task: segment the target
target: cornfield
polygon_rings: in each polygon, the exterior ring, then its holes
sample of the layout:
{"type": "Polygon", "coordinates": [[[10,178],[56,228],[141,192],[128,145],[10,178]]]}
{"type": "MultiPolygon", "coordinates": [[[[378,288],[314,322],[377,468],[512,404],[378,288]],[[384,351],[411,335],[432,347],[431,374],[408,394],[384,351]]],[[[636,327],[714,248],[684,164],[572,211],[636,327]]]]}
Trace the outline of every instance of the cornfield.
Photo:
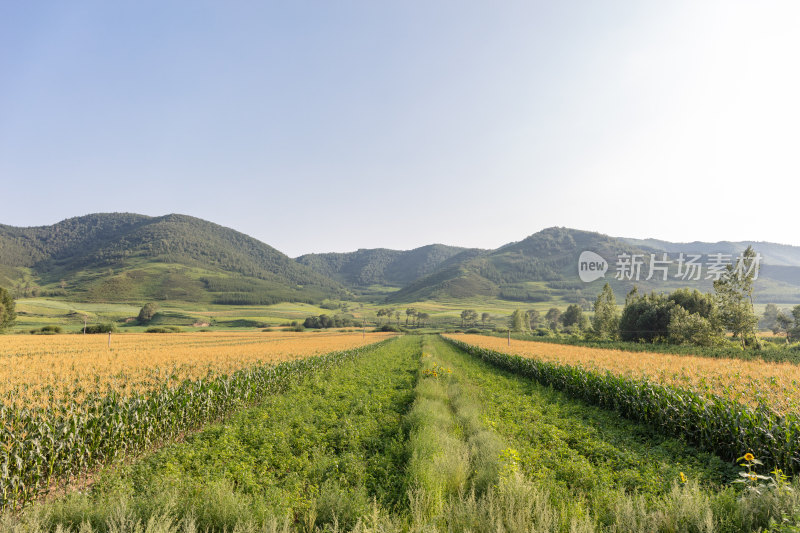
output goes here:
{"type": "Polygon", "coordinates": [[[196,334],[161,336],[125,335],[113,339],[111,350],[104,339],[80,336],[55,336],[42,339],[3,337],[2,372],[4,399],[0,404],[0,512],[17,509],[62,484],[86,475],[90,469],[129,453],[138,452],[157,442],[166,441],[271,393],[281,390],[294,380],[370,350],[389,335],[339,335],[307,334],[302,336],[258,334],[196,334]],[[133,381],[132,387],[125,384],[126,378],[133,381]]]}
{"type": "MultiPolygon", "coordinates": [[[[505,341],[478,336],[445,336],[446,340],[494,365],[530,378],[588,402],[620,412],[623,416],[649,424],[662,432],[684,438],[731,461],[749,451],[769,465],[781,469],[788,474],[800,474],[800,417],[795,411],[778,413],[768,404],[749,405],[732,398],[710,393],[700,388],[689,388],[674,384],[660,383],[647,371],[619,373],[596,366],[584,365],[577,359],[537,357],[533,348],[522,341],[513,342],[510,350],[505,341]],[[511,350],[518,350],[527,355],[509,354],[511,350]]],[[[661,369],[655,366],[656,376],[661,369]]]]}
{"type": "Polygon", "coordinates": [[[789,363],[774,363],[755,360],[728,359],[646,352],[629,352],[621,350],[594,348],[530,341],[511,340],[510,347],[506,339],[476,335],[459,335],[458,338],[471,345],[538,360],[581,367],[598,372],[610,372],[614,374],[631,378],[645,378],[659,384],[697,391],[704,394],[718,396],[756,408],[768,407],[779,415],[800,412],[800,365],[789,363]]]}
{"type": "Polygon", "coordinates": [[[296,333],[292,332],[248,333],[207,332],[168,335],[136,334],[113,335],[109,344],[105,335],[10,336],[0,338],[0,396],[3,404],[24,406],[41,405],[82,397],[88,394],[113,390],[121,394],[145,391],[167,383],[175,385],[187,379],[196,379],[233,372],[249,366],[276,363],[352,348],[385,339],[393,334],[369,333],[364,340],[361,333],[296,333]]]}

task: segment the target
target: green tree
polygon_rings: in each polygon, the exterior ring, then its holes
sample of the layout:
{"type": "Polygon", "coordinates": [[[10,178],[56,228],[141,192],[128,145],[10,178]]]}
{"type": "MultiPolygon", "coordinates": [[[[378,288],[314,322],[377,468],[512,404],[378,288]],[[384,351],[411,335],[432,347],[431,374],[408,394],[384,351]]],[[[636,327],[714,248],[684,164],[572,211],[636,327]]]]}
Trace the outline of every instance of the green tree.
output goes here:
{"type": "Polygon", "coordinates": [[[553,331],[557,331],[560,319],[561,313],[559,309],[554,307],[554,308],[549,309],[545,316],[545,321],[548,327],[553,331]]]}
{"type": "Polygon", "coordinates": [[[528,319],[527,318],[527,313],[521,310],[517,309],[512,314],[509,321],[509,326],[512,332],[523,332],[527,330],[528,319]]]}
{"type": "Polygon", "coordinates": [[[592,321],[592,326],[594,334],[602,339],[617,339],[619,332],[619,317],[616,304],[616,299],[613,291],[609,283],[606,283],[594,303],[594,315],[592,321]]]}
{"type": "Polygon", "coordinates": [[[539,311],[534,309],[529,309],[527,313],[529,324],[530,329],[532,330],[537,328],[542,319],[539,311]]]}
{"type": "Polygon", "coordinates": [[[586,318],[580,306],[576,304],[570,304],[560,318],[562,325],[566,328],[571,328],[584,329],[586,325],[586,318]]]}
{"type": "Polygon", "coordinates": [[[722,276],[713,283],[721,324],[728,330],[733,333],[734,337],[739,339],[743,349],[748,341],[756,341],[755,330],[758,320],[754,310],[752,299],[753,285],[756,274],[756,253],[749,245],[742,255],[737,265],[728,265],[722,276]]]}
{"type": "Polygon", "coordinates": [[[0,331],[4,331],[13,325],[17,316],[15,310],[15,302],[9,291],[2,287],[0,287],[0,331]]]}
{"type": "Polygon", "coordinates": [[[474,324],[478,320],[478,315],[476,311],[472,309],[462,310],[460,317],[461,317],[461,326],[463,327],[466,325],[474,324]]]}
{"type": "Polygon", "coordinates": [[[793,328],[794,321],[792,316],[788,316],[781,311],[779,311],[776,320],[776,328],[777,329],[773,330],[776,335],[783,331],[786,335],[787,342],[789,342],[791,338],[791,332],[793,328]]]}
{"type": "Polygon", "coordinates": [[[763,329],[770,330],[777,334],[776,330],[778,326],[777,320],[779,309],[773,302],[766,305],[765,310],[759,322],[759,328],[763,329]]]}
{"type": "Polygon", "coordinates": [[[428,320],[429,320],[430,316],[427,312],[421,312],[417,314],[418,326],[421,321],[423,328],[428,320]]]}
{"type": "Polygon", "coordinates": [[[679,305],[675,305],[670,311],[670,318],[668,326],[669,342],[676,344],[702,346],[712,346],[718,343],[720,338],[717,330],[709,319],[704,317],[698,313],[691,313],[679,305]]]}
{"type": "Polygon", "coordinates": [[[137,318],[139,324],[146,324],[150,322],[156,314],[159,307],[157,303],[151,303],[146,304],[141,308],[137,318]]]}
{"type": "Polygon", "coordinates": [[[488,321],[490,317],[490,313],[486,312],[483,312],[481,315],[481,321],[483,326],[485,327],[487,322],[488,321]]]}
{"type": "Polygon", "coordinates": [[[409,324],[409,319],[416,316],[417,312],[416,308],[410,307],[412,308],[407,308],[405,312],[406,316],[406,326],[410,325],[409,324]]]}

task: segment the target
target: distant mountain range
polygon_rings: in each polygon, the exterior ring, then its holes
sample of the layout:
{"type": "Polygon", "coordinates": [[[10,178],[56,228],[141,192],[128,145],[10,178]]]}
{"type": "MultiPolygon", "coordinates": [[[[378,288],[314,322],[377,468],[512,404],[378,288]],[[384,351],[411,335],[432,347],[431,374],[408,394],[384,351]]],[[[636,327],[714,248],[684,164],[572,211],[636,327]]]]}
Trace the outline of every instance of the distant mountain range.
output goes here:
{"type": "Polygon", "coordinates": [[[728,254],[734,258],[750,245],[764,257],[756,289],[757,302],[800,303],[800,247],[761,242],[677,243],[648,239],[615,238],[597,233],[565,228],[549,228],[492,251],[433,244],[407,251],[378,248],[345,253],[306,254],[294,260],[266,244],[234,230],[193,217],[173,214],[160,217],[116,213],[89,215],[65,220],[51,226],[24,228],[0,225],[0,286],[10,287],[20,296],[48,296],[87,301],[127,301],[168,300],[228,304],[266,304],[282,301],[320,302],[325,299],[366,298],[401,303],[429,300],[491,298],[532,303],[552,300],[589,302],[607,280],[620,298],[635,284],[642,290],[671,290],[685,285],[711,291],[711,280],[682,280],[677,269],[677,256],[697,254],[707,263],[711,254],[728,254]],[[658,275],[647,281],[644,266],[639,279],[616,279],[618,257],[661,258],[665,252],[671,262],[667,282],[658,275]],[[578,278],[578,259],[582,251],[592,251],[605,259],[609,268],[604,277],[586,284],[578,278]]]}

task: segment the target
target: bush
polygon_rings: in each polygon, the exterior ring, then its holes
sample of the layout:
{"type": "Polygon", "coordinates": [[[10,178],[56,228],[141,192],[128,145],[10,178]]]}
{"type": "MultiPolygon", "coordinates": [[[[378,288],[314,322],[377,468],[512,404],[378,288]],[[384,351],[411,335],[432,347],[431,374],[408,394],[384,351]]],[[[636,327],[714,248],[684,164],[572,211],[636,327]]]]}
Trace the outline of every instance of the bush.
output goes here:
{"type": "Polygon", "coordinates": [[[466,333],[471,334],[481,334],[482,332],[482,330],[475,328],[471,328],[467,330],[466,329],[466,333]]]}
{"type": "Polygon", "coordinates": [[[153,327],[149,328],[144,332],[149,333],[178,333],[182,331],[180,327],[174,326],[164,326],[162,327],[153,327]]]}
{"type": "Polygon", "coordinates": [[[86,328],[84,333],[91,334],[95,334],[108,333],[116,331],[116,326],[112,323],[104,323],[88,326],[86,328]]]}
{"type": "Polygon", "coordinates": [[[37,329],[30,330],[30,333],[35,335],[36,334],[44,335],[53,334],[58,334],[62,333],[62,329],[60,326],[56,326],[48,325],[50,326],[45,326],[37,330],[37,329]]]}

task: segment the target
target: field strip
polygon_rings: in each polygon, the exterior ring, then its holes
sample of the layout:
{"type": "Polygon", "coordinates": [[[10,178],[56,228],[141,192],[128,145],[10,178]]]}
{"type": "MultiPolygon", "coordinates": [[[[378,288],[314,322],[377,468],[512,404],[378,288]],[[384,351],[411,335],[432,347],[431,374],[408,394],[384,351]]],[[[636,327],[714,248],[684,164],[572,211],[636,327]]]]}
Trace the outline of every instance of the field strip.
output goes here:
{"type": "Polygon", "coordinates": [[[407,337],[387,343],[365,357],[356,357],[297,382],[282,394],[266,396],[260,405],[239,411],[225,423],[209,426],[181,442],[164,448],[134,464],[113,469],[99,476],[91,493],[77,494],[45,505],[62,524],[76,529],[85,520],[100,531],[112,513],[171,511],[173,519],[193,518],[199,531],[231,529],[239,522],[274,518],[281,524],[285,520],[301,529],[334,523],[334,512],[340,527],[351,528],[357,519],[370,513],[374,499],[383,508],[394,509],[405,502],[405,438],[402,423],[413,396],[413,387],[419,360],[419,338],[407,337]]]}
{"type": "MultiPolygon", "coordinates": [[[[765,527],[769,520],[756,507],[773,504],[749,499],[754,493],[739,494],[731,483],[742,469],[713,455],[694,448],[682,440],[668,437],[658,430],[626,419],[614,412],[592,406],[522,376],[496,367],[450,344],[445,348],[436,347],[439,359],[461,379],[463,386],[474,387],[478,395],[473,399],[480,407],[484,423],[495,430],[509,446],[504,455],[517,462],[521,474],[547,495],[547,503],[539,503],[540,513],[551,515],[555,525],[536,530],[557,531],[753,531],[765,527]]],[[[765,501],[781,493],[785,513],[797,513],[800,503],[795,493],[781,490],[762,493],[765,501]]]]}
{"type": "Polygon", "coordinates": [[[112,335],[110,349],[106,335],[9,336],[4,338],[0,355],[0,397],[4,405],[28,406],[84,396],[90,393],[112,390],[125,394],[149,390],[167,381],[176,385],[186,379],[206,378],[211,375],[228,374],[254,365],[273,364],[331,352],[351,349],[393,337],[391,333],[288,334],[282,333],[209,333],[179,334],[134,334],[112,335]]]}
{"type": "Polygon", "coordinates": [[[800,418],[796,413],[778,414],[767,406],[752,408],[735,400],[702,392],[658,383],[646,377],[633,377],[581,366],[506,353],[463,342],[460,337],[446,336],[445,340],[491,364],[567,393],[571,396],[617,412],[628,418],[647,424],[665,433],[687,440],[732,462],[746,453],[752,454],[771,468],[777,468],[787,475],[800,473],[800,418]]]}
{"type": "Polygon", "coordinates": [[[582,367],[592,371],[610,372],[617,375],[634,378],[644,377],[656,383],[719,396],[753,407],[766,406],[778,413],[800,413],[800,365],[789,363],[772,363],[756,360],[727,359],[646,352],[631,352],[613,349],[591,348],[544,342],[513,340],[509,344],[507,339],[480,335],[465,334],[445,336],[479,347],[543,361],[582,367]]]}
{"type": "Polygon", "coordinates": [[[314,356],[277,361],[266,364],[249,364],[229,374],[206,375],[203,379],[171,381],[162,377],[153,381],[151,389],[132,392],[115,388],[107,381],[106,389],[81,395],[58,397],[54,394],[44,396],[42,404],[0,405],[0,511],[16,509],[62,484],[85,477],[89,471],[99,465],[110,464],[122,456],[140,452],[176,437],[282,390],[298,380],[379,347],[380,343],[314,356]]]}

